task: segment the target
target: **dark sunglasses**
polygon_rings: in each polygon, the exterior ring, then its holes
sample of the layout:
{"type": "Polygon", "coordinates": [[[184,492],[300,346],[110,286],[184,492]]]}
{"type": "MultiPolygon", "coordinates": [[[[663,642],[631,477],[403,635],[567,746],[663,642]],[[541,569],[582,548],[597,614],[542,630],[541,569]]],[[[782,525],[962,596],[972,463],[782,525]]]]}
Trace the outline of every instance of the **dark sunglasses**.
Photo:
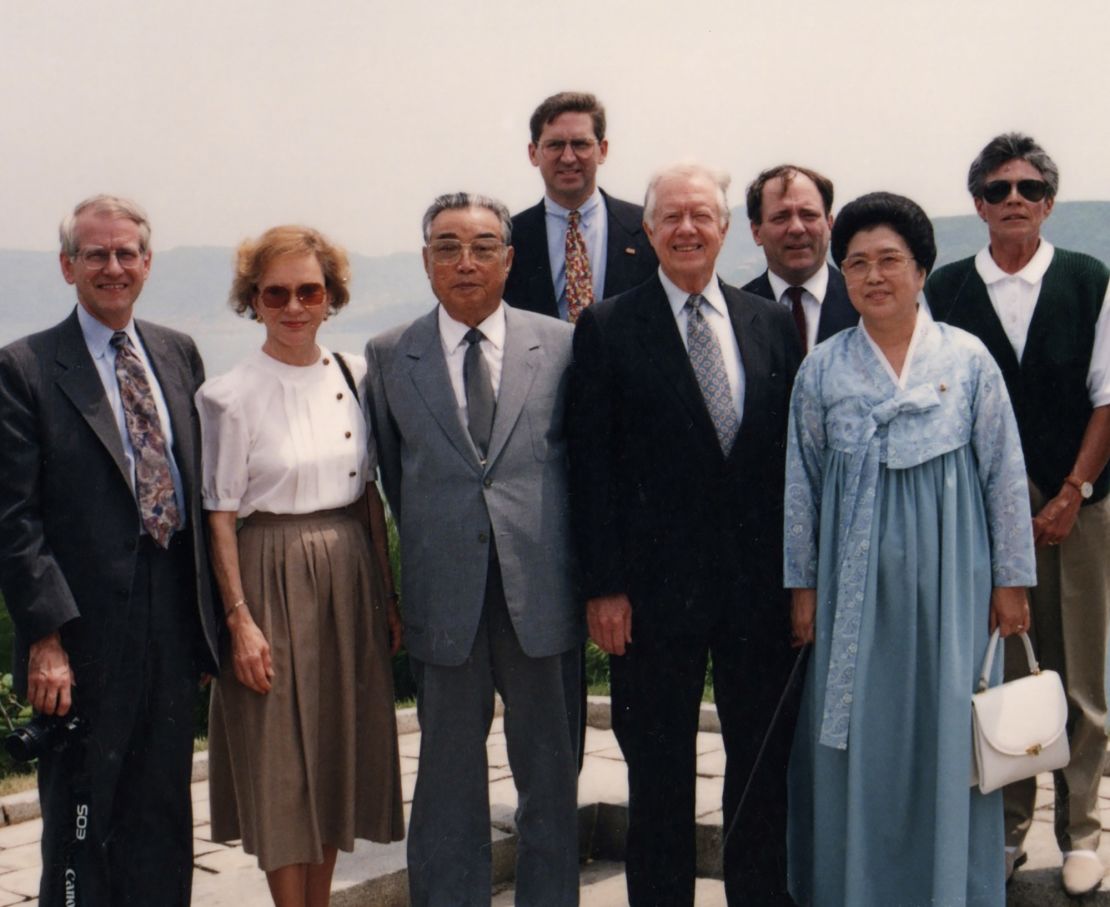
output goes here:
{"type": "Polygon", "coordinates": [[[305,306],[313,306],[321,304],[325,301],[327,295],[325,286],[319,283],[308,283],[299,285],[294,291],[285,286],[273,285],[262,288],[259,292],[259,297],[263,305],[272,309],[280,309],[287,305],[294,294],[301,304],[305,306]]]}
{"type": "Polygon", "coordinates": [[[1025,200],[1032,202],[1038,202],[1045,198],[1048,190],[1047,182],[1030,178],[1017,181],[997,180],[987,183],[982,192],[983,199],[990,204],[998,204],[1009,197],[1014,186],[1018,192],[1025,200]]]}

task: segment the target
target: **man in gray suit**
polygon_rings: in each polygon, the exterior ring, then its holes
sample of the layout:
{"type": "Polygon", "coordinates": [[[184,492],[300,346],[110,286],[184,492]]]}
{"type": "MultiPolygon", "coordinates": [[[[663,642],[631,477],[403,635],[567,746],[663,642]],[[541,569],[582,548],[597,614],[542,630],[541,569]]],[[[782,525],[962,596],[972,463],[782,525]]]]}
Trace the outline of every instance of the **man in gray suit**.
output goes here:
{"type": "Polygon", "coordinates": [[[573,597],[563,411],[573,331],[567,323],[503,305],[502,294],[512,260],[510,217],[503,204],[481,196],[459,193],[438,197],[423,217],[425,269],[440,305],[424,317],[372,339],[367,346],[367,398],[385,493],[400,530],[405,635],[418,687],[421,750],[409,832],[408,858],[411,902],[418,907],[490,904],[491,892],[490,828],[485,744],[493,715],[495,688],[504,701],[508,757],[518,792],[516,904],[577,905],[576,777],[582,620],[573,597]]]}

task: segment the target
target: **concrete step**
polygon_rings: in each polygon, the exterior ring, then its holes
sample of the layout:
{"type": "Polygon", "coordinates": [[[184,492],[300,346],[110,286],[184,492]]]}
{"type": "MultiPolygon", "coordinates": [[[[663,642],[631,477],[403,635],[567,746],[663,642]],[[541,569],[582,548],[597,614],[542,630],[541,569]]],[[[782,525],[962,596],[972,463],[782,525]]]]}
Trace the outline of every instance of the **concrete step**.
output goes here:
{"type": "MultiPolygon", "coordinates": [[[[626,907],[628,901],[623,863],[611,861],[592,861],[582,867],[580,879],[580,907],[626,907]]],[[[696,881],[695,902],[698,907],[726,907],[723,882],[700,878],[696,881]]],[[[492,902],[492,907],[513,907],[514,889],[510,886],[502,889],[496,894],[492,902]]]]}

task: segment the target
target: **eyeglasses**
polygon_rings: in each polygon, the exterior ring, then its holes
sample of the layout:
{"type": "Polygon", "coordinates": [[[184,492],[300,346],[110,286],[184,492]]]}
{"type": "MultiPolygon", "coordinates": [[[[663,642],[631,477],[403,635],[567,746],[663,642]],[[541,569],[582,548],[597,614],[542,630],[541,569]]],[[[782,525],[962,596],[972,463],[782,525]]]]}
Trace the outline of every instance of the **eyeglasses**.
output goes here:
{"type": "Polygon", "coordinates": [[[108,266],[113,256],[114,256],[119,266],[125,269],[137,267],[143,260],[144,254],[141,250],[131,247],[124,247],[116,249],[109,249],[92,247],[80,250],[70,258],[75,261],[79,260],[87,267],[91,269],[102,269],[108,266]]]}
{"type": "Polygon", "coordinates": [[[988,204],[999,204],[1009,197],[1014,187],[1025,200],[1032,202],[1038,202],[1044,199],[1048,192],[1048,186],[1045,181],[1033,179],[1024,179],[1019,181],[997,180],[987,183],[983,189],[982,197],[988,204]]]}
{"type": "Polygon", "coordinates": [[[485,238],[466,243],[454,240],[438,240],[427,244],[427,248],[432,262],[437,265],[453,265],[461,260],[464,249],[468,249],[472,260],[479,263],[486,264],[496,261],[501,255],[505,246],[500,240],[485,238]]]}
{"type": "Polygon", "coordinates": [[[887,278],[896,276],[909,264],[915,262],[913,258],[897,253],[882,254],[877,260],[870,259],[863,256],[853,257],[844,260],[841,269],[846,281],[856,283],[864,281],[873,267],[877,267],[880,277],[887,278]]]}
{"type": "Polygon", "coordinates": [[[542,154],[546,157],[553,160],[562,157],[568,145],[576,157],[582,158],[587,157],[598,143],[594,139],[584,138],[567,141],[563,140],[550,140],[540,143],[539,147],[542,154]]]}
{"type": "Polygon", "coordinates": [[[260,289],[258,294],[262,304],[268,308],[277,309],[285,307],[294,295],[300,304],[306,306],[314,306],[322,304],[325,300],[327,295],[326,287],[319,283],[307,283],[297,286],[293,291],[289,287],[278,285],[271,285],[260,289]]]}

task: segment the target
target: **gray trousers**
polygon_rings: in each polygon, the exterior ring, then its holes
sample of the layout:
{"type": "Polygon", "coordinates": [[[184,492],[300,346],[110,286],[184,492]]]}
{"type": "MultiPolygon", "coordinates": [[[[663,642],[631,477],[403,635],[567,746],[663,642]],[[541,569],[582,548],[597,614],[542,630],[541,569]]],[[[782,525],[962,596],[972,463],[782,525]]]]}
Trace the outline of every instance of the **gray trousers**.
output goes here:
{"type": "Polygon", "coordinates": [[[491,900],[491,839],[486,742],[494,712],[494,691],[499,692],[505,704],[504,723],[509,763],[518,794],[517,826],[516,903],[520,907],[578,905],[577,766],[580,698],[580,646],[558,655],[533,659],[523,652],[507,612],[497,560],[491,560],[483,615],[470,656],[460,666],[442,666],[411,659],[418,690],[417,705],[422,737],[408,839],[409,886],[412,907],[488,907],[491,900]]]}
{"type": "MultiPolygon", "coordinates": [[[[1037,586],[1030,590],[1032,636],[1040,665],[1060,673],[1068,700],[1068,735],[1072,758],[1067,767],[1054,773],[1055,799],[1055,834],[1061,851],[1098,849],[1101,828],[1098,791],[1107,744],[1107,704],[1105,688],[1108,618],[1110,614],[1110,497],[1081,509],[1072,532],[1059,546],[1037,548],[1037,586]]],[[[1031,824],[1036,793],[1036,779],[1027,779],[1004,788],[1007,845],[1020,846],[1031,824]]],[[[1023,647],[1016,636],[1006,642],[1006,680],[1028,673],[1023,647]]],[[[1030,482],[1032,511],[1035,515],[1047,500],[1030,482]]]]}

